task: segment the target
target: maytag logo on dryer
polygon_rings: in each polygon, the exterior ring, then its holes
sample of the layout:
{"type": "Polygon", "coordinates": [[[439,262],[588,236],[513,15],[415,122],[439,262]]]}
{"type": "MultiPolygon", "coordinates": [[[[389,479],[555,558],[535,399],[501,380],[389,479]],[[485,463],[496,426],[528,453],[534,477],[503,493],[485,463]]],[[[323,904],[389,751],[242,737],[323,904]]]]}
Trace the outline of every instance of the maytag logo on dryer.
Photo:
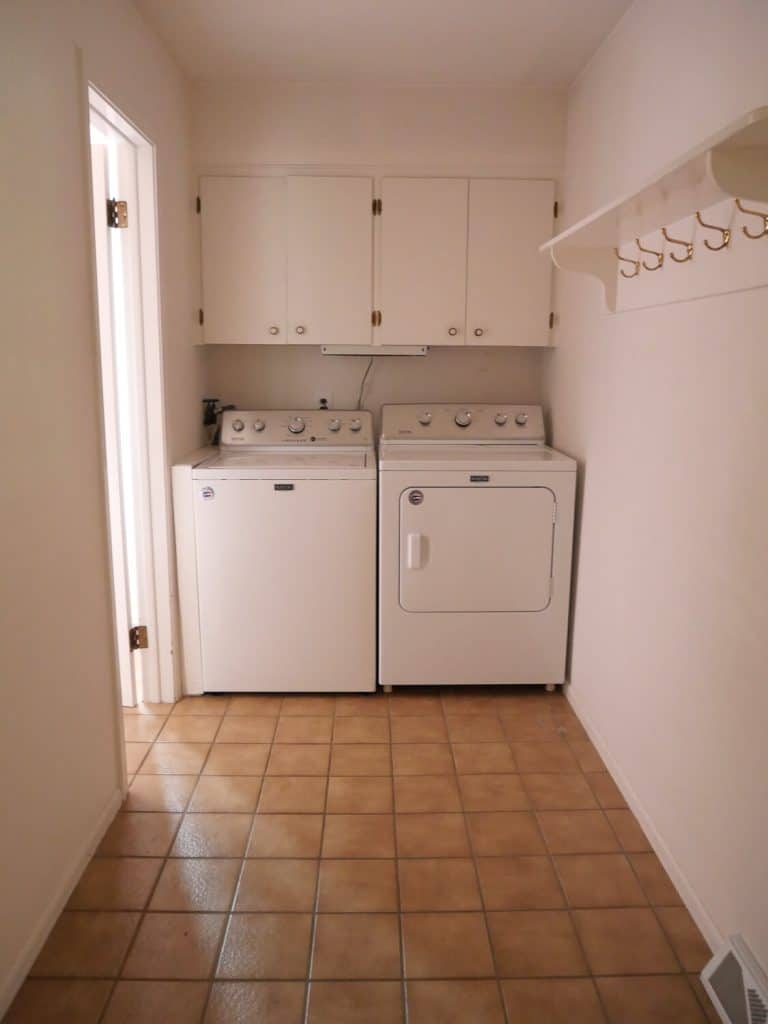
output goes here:
{"type": "Polygon", "coordinates": [[[213,500],[215,496],[215,492],[213,488],[209,486],[206,486],[201,489],[200,493],[203,500],[208,501],[213,500]]]}

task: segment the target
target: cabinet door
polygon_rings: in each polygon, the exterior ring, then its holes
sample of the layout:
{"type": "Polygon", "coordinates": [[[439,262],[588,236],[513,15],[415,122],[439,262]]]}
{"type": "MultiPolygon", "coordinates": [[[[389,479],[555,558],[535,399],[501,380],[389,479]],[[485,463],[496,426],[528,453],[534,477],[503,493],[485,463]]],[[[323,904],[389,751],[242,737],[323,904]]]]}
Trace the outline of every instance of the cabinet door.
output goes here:
{"type": "Polygon", "coordinates": [[[474,179],[470,182],[467,305],[467,341],[473,345],[547,345],[549,341],[549,317],[551,309],[551,263],[549,255],[539,253],[538,246],[552,235],[554,192],[554,182],[541,180],[492,180],[474,179]]]}
{"type": "Polygon", "coordinates": [[[377,331],[377,341],[389,345],[460,345],[465,343],[465,316],[468,183],[466,179],[402,178],[384,178],[382,184],[382,210],[380,228],[377,308],[382,312],[382,326],[377,331]]]}
{"type": "Polygon", "coordinates": [[[200,180],[204,340],[208,343],[245,344],[272,344],[285,342],[285,270],[284,179],[275,177],[204,177],[200,180]]]}
{"type": "Polygon", "coordinates": [[[373,229],[372,224],[373,181],[369,178],[296,176],[287,178],[288,223],[288,341],[295,344],[330,345],[366,345],[371,343],[373,229]]]}

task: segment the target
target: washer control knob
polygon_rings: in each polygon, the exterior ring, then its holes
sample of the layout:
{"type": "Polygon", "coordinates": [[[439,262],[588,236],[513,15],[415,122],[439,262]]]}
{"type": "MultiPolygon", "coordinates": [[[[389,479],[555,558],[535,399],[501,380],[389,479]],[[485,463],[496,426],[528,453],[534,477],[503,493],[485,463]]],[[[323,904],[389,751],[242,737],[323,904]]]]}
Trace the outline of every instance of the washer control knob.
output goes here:
{"type": "Polygon", "coordinates": [[[455,414],[454,420],[457,426],[464,428],[468,427],[472,421],[471,411],[467,410],[461,410],[455,414]]]}
{"type": "Polygon", "coordinates": [[[232,421],[232,426],[233,430],[239,433],[243,431],[245,426],[243,420],[238,418],[232,421]]]}
{"type": "Polygon", "coordinates": [[[254,431],[259,432],[265,431],[266,424],[264,420],[260,419],[256,419],[253,423],[253,427],[254,431]]]}
{"type": "Polygon", "coordinates": [[[341,428],[341,421],[337,418],[333,418],[335,419],[331,419],[328,425],[328,429],[332,432],[337,433],[341,428]]]}
{"type": "Polygon", "coordinates": [[[508,415],[500,412],[495,415],[494,420],[497,425],[501,427],[507,423],[508,419],[508,415]]]}
{"type": "Polygon", "coordinates": [[[355,432],[359,432],[362,428],[362,422],[359,418],[355,418],[350,421],[349,427],[351,431],[355,432]]]}
{"type": "Polygon", "coordinates": [[[426,410],[419,415],[418,420],[421,425],[426,426],[430,425],[432,420],[432,413],[426,410]]]}
{"type": "Polygon", "coordinates": [[[298,416],[293,418],[289,421],[288,428],[291,433],[297,435],[302,433],[305,429],[306,424],[303,418],[298,416]]]}
{"type": "Polygon", "coordinates": [[[527,424],[528,420],[528,414],[524,412],[519,412],[515,417],[515,422],[518,426],[523,427],[527,424]]]}

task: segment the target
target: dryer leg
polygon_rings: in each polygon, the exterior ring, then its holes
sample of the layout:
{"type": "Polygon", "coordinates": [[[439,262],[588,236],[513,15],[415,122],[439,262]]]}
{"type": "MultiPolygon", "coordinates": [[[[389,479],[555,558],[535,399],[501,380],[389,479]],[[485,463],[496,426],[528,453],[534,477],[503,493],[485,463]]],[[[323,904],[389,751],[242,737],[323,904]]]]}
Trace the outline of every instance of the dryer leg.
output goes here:
{"type": "Polygon", "coordinates": [[[556,684],[546,684],[545,688],[547,693],[551,693],[555,692],[556,688],[556,684]]]}
{"type": "Polygon", "coordinates": [[[382,689],[384,693],[391,694],[392,692],[392,685],[383,685],[382,689]]]}

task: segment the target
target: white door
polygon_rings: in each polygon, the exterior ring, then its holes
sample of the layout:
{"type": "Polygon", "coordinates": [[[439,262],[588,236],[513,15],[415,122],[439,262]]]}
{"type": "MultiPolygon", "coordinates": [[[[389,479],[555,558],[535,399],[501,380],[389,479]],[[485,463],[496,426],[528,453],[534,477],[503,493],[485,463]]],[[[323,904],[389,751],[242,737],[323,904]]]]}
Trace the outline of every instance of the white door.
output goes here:
{"type": "Polygon", "coordinates": [[[295,176],[286,181],[287,221],[287,341],[297,344],[326,345],[366,345],[371,343],[372,321],[373,261],[373,183],[372,178],[295,176]]]}
{"type": "Polygon", "coordinates": [[[286,289],[285,222],[285,179],[278,177],[212,177],[200,178],[203,309],[203,333],[206,342],[229,344],[272,344],[285,342],[286,289]]]}
{"type": "Polygon", "coordinates": [[[555,494],[546,487],[433,487],[405,490],[400,499],[400,605],[407,612],[528,612],[545,610],[550,600],[555,509],[555,494]]]}
{"type": "Polygon", "coordinates": [[[90,124],[95,252],[107,481],[107,492],[118,664],[123,705],[173,699],[173,678],[168,551],[168,504],[165,489],[166,472],[155,227],[154,156],[152,145],[91,89],[90,124]],[[126,204],[127,223],[115,223],[106,203],[114,198],[126,204]],[[140,626],[147,645],[131,650],[130,632],[140,626]]]}
{"type": "Polygon", "coordinates": [[[542,180],[471,179],[469,190],[468,284],[467,289],[467,342],[472,345],[547,345],[549,341],[549,319],[551,308],[551,262],[549,254],[538,252],[538,246],[552,234],[554,196],[554,182],[542,180]]]}
{"type": "Polygon", "coordinates": [[[362,691],[375,688],[375,646],[376,480],[299,480],[291,483],[266,480],[197,480],[193,482],[197,544],[197,562],[203,678],[206,691],[362,691]]]}
{"type": "Polygon", "coordinates": [[[460,178],[384,178],[382,184],[382,212],[380,223],[377,308],[382,312],[382,325],[377,330],[377,342],[389,345],[460,345],[465,343],[465,327],[468,181],[460,178]]]}

